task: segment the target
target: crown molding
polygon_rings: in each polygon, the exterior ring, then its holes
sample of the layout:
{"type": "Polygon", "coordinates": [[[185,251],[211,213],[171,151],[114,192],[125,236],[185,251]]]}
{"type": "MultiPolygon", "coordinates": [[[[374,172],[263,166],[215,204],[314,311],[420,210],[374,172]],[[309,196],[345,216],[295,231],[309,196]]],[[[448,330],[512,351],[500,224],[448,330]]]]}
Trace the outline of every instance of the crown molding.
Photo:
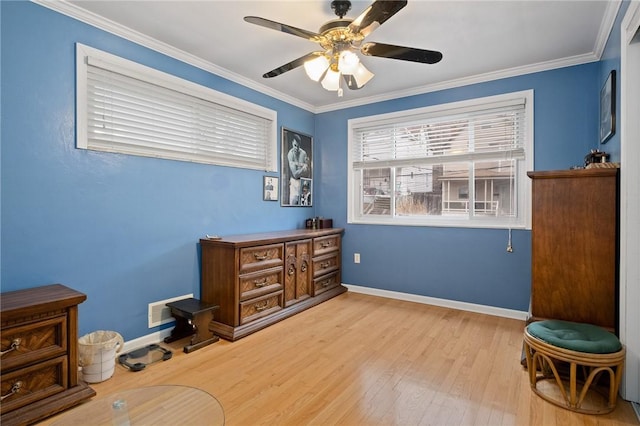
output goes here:
{"type": "Polygon", "coordinates": [[[599,60],[601,58],[614,25],[619,10],[623,0],[615,0],[607,2],[607,7],[600,26],[599,31],[594,48],[594,53],[599,60]]]}
{"type": "Polygon", "coordinates": [[[355,100],[324,105],[316,106],[256,82],[252,80],[143,34],[74,5],[64,0],[30,0],[35,3],[130,41],[224,78],[253,90],[316,114],[360,106],[368,104],[402,98],[496,80],[593,62],[600,60],[613,26],[622,0],[616,0],[608,2],[595,45],[591,53],[492,72],[437,83],[355,100]]]}
{"type": "Polygon", "coordinates": [[[203,70],[209,72],[256,91],[309,111],[315,113],[315,107],[309,103],[275,90],[221,67],[148,36],[81,8],[64,0],[31,0],[32,2],[60,13],[145,47],[203,70]]]}
{"type": "Polygon", "coordinates": [[[456,88],[481,83],[512,77],[577,65],[598,61],[600,59],[593,53],[579,55],[558,60],[549,61],[482,74],[442,82],[390,93],[382,95],[359,99],[354,101],[331,104],[316,108],[314,112],[319,113],[327,112],[379,102],[419,95],[442,90],[456,88]]]}

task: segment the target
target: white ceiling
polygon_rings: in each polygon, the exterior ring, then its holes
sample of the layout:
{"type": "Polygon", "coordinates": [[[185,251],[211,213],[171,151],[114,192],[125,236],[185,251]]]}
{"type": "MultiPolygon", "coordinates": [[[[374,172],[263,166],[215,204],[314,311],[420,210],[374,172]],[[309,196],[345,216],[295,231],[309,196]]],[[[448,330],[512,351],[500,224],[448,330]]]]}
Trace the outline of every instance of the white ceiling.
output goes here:
{"type": "MultiPolygon", "coordinates": [[[[444,57],[438,64],[430,65],[376,57],[363,57],[362,62],[376,75],[365,87],[356,91],[344,90],[344,96],[340,98],[309,79],[301,67],[270,79],[262,79],[262,74],[317,49],[317,44],[298,37],[247,23],[242,17],[253,15],[316,32],[323,23],[336,18],[330,6],[330,0],[226,1],[111,0],[107,1],[85,0],[59,1],[35,0],[40,4],[57,10],[162,52],[309,110],[319,112],[520,74],[599,60],[620,2],[616,0],[554,1],[539,0],[483,1],[455,1],[409,0],[408,4],[364,40],[441,51],[444,57]]],[[[372,1],[352,1],[353,7],[346,17],[354,19],[370,5],[372,1]]]]}

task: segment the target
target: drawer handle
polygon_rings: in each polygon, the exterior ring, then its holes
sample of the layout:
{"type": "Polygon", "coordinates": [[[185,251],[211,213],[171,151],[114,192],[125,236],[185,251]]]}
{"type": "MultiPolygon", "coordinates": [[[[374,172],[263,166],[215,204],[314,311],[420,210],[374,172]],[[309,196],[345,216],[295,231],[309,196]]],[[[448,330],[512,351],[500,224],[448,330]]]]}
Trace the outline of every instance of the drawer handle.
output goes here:
{"type": "Polygon", "coordinates": [[[268,254],[266,251],[263,255],[257,254],[259,253],[254,253],[254,258],[259,261],[267,260],[268,254]]]}
{"type": "Polygon", "coordinates": [[[7,398],[19,392],[22,386],[22,382],[20,381],[16,381],[11,388],[9,393],[0,397],[0,401],[4,401],[7,398]]]}
{"type": "Polygon", "coordinates": [[[14,338],[10,346],[7,350],[0,352],[0,356],[3,356],[8,353],[12,351],[17,350],[21,343],[21,338],[14,338]]]}
{"type": "Polygon", "coordinates": [[[329,279],[326,280],[321,283],[322,288],[323,287],[326,287],[330,285],[331,284],[331,280],[329,279]]]}
{"type": "Polygon", "coordinates": [[[331,246],[332,245],[331,242],[322,242],[321,245],[322,248],[327,248],[331,246]]]}
{"type": "Polygon", "coordinates": [[[254,285],[257,287],[263,287],[267,285],[267,278],[264,278],[260,280],[254,280],[254,285]]]}
{"type": "Polygon", "coordinates": [[[322,270],[323,269],[328,268],[331,264],[331,263],[327,261],[328,262],[324,262],[320,264],[322,270]]]}
{"type": "Polygon", "coordinates": [[[268,305],[268,301],[265,301],[264,304],[261,305],[255,304],[254,307],[258,312],[263,311],[267,309],[269,304],[268,305]]]}

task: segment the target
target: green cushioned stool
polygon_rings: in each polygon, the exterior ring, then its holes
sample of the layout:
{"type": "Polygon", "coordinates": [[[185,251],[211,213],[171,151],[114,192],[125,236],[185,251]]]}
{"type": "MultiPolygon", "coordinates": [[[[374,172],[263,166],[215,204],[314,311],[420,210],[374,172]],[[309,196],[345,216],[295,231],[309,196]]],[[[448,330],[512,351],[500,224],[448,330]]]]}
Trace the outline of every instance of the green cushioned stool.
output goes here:
{"type": "Polygon", "coordinates": [[[589,414],[604,414],[613,411],[616,405],[618,391],[624,366],[625,349],[615,335],[595,325],[555,320],[547,320],[530,323],[525,329],[524,338],[524,347],[531,388],[537,395],[550,402],[573,411],[589,414]],[[593,392],[599,391],[598,382],[602,374],[608,375],[608,389],[604,398],[595,398],[593,392]],[[553,379],[556,383],[558,388],[538,386],[539,382],[553,379]],[[563,365],[570,367],[568,376],[560,374],[563,365]],[[577,390],[579,380],[582,385],[579,395],[577,390]],[[579,379],[578,368],[580,366],[581,374],[579,379]]]}

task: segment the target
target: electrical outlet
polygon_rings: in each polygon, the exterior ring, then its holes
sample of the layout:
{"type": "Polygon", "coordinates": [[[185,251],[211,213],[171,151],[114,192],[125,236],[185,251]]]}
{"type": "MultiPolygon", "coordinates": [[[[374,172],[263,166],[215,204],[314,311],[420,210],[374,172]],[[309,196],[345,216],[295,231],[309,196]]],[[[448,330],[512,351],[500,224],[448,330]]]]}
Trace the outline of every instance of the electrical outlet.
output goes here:
{"type": "Polygon", "coordinates": [[[354,263],[359,264],[360,262],[360,253],[354,253],[354,263]]]}

